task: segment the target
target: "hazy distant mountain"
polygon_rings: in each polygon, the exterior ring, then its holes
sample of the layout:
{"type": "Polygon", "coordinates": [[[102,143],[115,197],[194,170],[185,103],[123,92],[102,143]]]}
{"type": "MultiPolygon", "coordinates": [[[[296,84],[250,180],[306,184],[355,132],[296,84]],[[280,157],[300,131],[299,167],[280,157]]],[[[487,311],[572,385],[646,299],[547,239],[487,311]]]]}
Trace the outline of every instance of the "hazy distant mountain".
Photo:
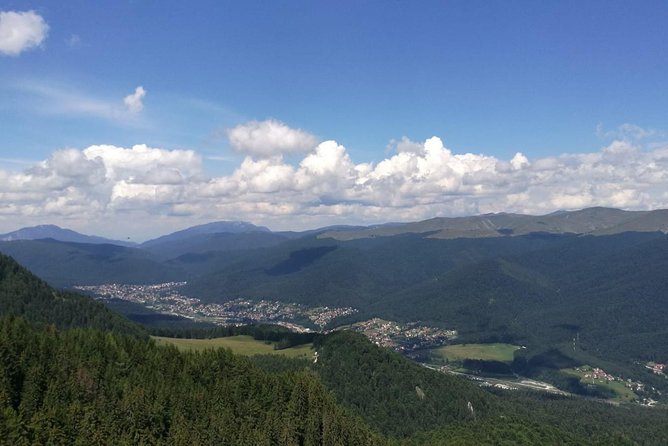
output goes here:
{"type": "Polygon", "coordinates": [[[604,235],[625,232],[651,232],[658,231],[668,233],[668,209],[663,209],[646,212],[642,212],[634,213],[634,218],[628,220],[616,226],[609,228],[602,229],[592,232],[596,235],[604,235]]]}
{"type": "Polygon", "coordinates": [[[351,240],[375,237],[390,236],[411,233],[426,234],[431,238],[443,239],[512,236],[541,232],[559,234],[613,234],[631,231],[645,232],[668,231],[668,210],[648,211],[625,211],[611,208],[595,207],[576,211],[566,212],[562,211],[540,216],[504,213],[465,217],[445,218],[435,218],[418,222],[367,228],[353,231],[327,231],[321,234],[320,238],[333,238],[339,240],[351,240]]]}
{"type": "Polygon", "coordinates": [[[40,225],[32,227],[25,227],[12,232],[0,235],[0,241],[30,240],[45,239],[51,239],[66,242],[84,243],[93,244],[113,244],[123,246],[135,246],[133,242],[118,241],[96,236],[91,236],[82,234],[69,229],[65,229],[55,225],[40,225]]]}
{"type": "Polygon", "coordinates": [[[227,252],[270,247],[289,240],[287,236],[277,233],[261,231],[253,231],[255,232],[233,233],[229,232],[198,234],[188,236],[181,238],[164,238],[142,245],[141,248],[165,260],[172,259],[186,255],[198,255],[213,252],[227,252]]]}
{"type": "Polygon", "coordinates": [[[271,232],[268,228],[261,226],[257,226],[251,223],[240,221],[220,221],[201,225],[195,226],[166,235],[144,242],[140,247],[145,248],[168,242],[185,239],[197,235],[223,233],[230,233],[237,234],[255,232],[271,232]]]}
{"type": "Polygon", "coordinates": [[[0,252],[11,257],[50,284],[59,287],[69,287],[75,285],[83,285],[109,283],[132,283],[136,284],[155,283],[184,280],[184,273],[181,269],[161,263],[150,253],[140,249],[108,244],[99,244],[64,242],[51,239],[42,239],[38,240],[19,240],[0,242],[0,252]]]}

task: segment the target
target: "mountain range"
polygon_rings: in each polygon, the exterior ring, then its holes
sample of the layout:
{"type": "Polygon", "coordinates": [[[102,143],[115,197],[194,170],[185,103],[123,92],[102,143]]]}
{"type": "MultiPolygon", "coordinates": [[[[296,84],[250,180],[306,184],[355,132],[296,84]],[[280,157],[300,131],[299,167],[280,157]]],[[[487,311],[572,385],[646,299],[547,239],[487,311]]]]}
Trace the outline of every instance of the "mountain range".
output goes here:
{"type": "MultiPolygon", "coordinates": [[[[574,211],[560,211],[540,216],[504,213],[449,218],[441,217],[421,221],[404,223],[392,223],[368,226],[331,226],[305,231],[288,231],[272,232],[269,228],[242,221],[218,221],[191,227],[139,243],[116,240],[90,235],[86,235],[54,225],[43,225],[22,228],[5,234],[0,234],[0,241],[51,239],[64,242],[96,244],[110,244],[154,250],[173,244],[187,245],[191,240],[193,244],[205,243],[212,234],[254,234],[257,238],[264,234],[275,234],[284,239],[294,239],[316,234],[320,238],[332,238],[338,240],[347,240],[398,235],[411,233],[424,234],[430,238],[443,239],[513,236],[537,233],[595,235],[608,235],[626,232],[668,232],[668,209],[648,211],[627,211],[611,208],[595,207],[574,211]]],[[[251,237],[246,237],[246,243],[252,244],[251,237]]],[[[179,251],[189,251],[184,247],[179,251]]]]}
{"type": "Polygon", "coordinates": [[[614,234],[631,231],[648,232],[657,231],[668,232],[668,210],[640,211],[626,211],[609,208],[596,207],[570,212],[562,211],[540,216],[502,213],[467,217],[445,218],[435,218],[418,222],[368,228],[352,231],[327,231],[319,235],[323,238],[331,237],[339,240],[343,240],[414,233],[424,234],[429,232],[429,237],[442,239],[493,237],[531,234],[539,232],[557,234],[569,233],[593,235],[614,234]]]}

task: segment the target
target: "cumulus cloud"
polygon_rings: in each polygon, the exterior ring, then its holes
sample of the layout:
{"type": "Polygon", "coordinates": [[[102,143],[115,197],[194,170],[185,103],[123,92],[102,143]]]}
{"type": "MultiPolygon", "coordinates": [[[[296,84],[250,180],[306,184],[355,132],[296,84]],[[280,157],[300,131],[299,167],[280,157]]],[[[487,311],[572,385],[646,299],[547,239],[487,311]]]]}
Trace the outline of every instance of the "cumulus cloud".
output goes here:
{"type": "Polygon", "coordinates": [[[313,148],[317,143],[317,138],[313,135],[300,129],[293,129],[281,122],[271,119],[263,121],[252,121],[227,130],[228,139],[233,148],[237,151],[258,157],[269,157],[287,153],[304,152],[313,148]]]}
{"type": "Polygon", "coordinates": [[[415,153],[422,153],[423,149],[424,148],[422,144],[412,141],[405,136],[398,140],[391,140],[387,147],[386,146],[386,151],[390,152],[394,151],[398,153],[406,152],[415,153]]]}
{"type": "Polygon", "coordinates": [[[138,86],[135,90],[135,92],[125,97],[123,101],[127,110],[132,113],[138,113],[142,111],[144,107],[143,100],[146,94],[145,90],[142,86],[138,86]]]}
{"type": "Polygon", "coordinates": [[[12,56],[16,56],[27,50],[40,46],[45,39],[48,33],[49,27],[42,17],[33,11],[22,12],[12,11],[0,11],[0,54],[12,56]]]}
{"type": "Polygon", "coordinates": [[[186,185],[201,173],[201,158],[193,152],[186,150],[165,150],[139,145],[127,148],[104,145],[96,145],[83,150],[73,149],[57,150],[47,159],[21,172],[0,171],[0,200],[3,204],[0,214],[21,219],[48,219],[54,216],[62,216],[98,221],[113,217],[114,210],[125,208],[130,203],[135,206],[146,205],[150,208],[176,200],[186,185]]]}
{"type": "Polygon", "coordinates": [[[290,164],[279,155],[261,157],[247,156],[234,171],[224,176],[208,177],[203,173],[201,156],[191,150],[168,150],[139,145],[128,148],[99,144],[88,148],[56,150],[49,158],[22,171],[0,171],[0,226],[10,231],[9,222],[35,223],[69,221],[109,226],[109,236],[129,224],[149,235],[157,235],[156,222],[172,222],[170,229],[218,219],[243,219],[283,229],[297,229],[339,223],[372,223],[496,212],[548,213],[558,209],[574,209],[592,206],[606,206],[630,209],[668,208],[668,145],[654,148],[643,147],[627,140],[615,141],[597,151],[534,159],[517,152],[509,161],[482,154],[456,153],[445,146],[440,138],[432,137],[423,142],[401,141],[403,148],[377,163],[355,163],[345,147],[334,141],[325,141],[317,145],[298,162],[290,164]]]}

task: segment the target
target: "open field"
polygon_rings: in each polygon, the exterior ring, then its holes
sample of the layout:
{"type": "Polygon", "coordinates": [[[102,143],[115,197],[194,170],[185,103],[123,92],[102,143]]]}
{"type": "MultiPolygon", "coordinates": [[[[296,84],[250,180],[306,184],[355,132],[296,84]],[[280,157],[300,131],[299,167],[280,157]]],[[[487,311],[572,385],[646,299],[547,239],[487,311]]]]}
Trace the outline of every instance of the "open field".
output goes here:
{"type": "Polygon", "coordinates": [[[512,362],[514,351],[519,349],[520,347],[510,344],[495,343],[491,344],[461,344],[444,346],[432,351],[441,357],[450,361],[461,361],[467,359],[508,362],[512,362]]]}
{"type": "Polygon", "coordinates": [[[152,337],[158,345],[173,345],[182,350],[191,350],[200,351],[209,348],[227,348],[236,354],[249,356],[261,354],[278,354],[294,358],[299,357],[310,358],[312,354],[311,348],[312,344],[305,344],[281,350],[274,350],[273,343],[267,344],[263,341],[253,339],[251,336],[234,336],[229,337],[206,339],[189,339],[158,337],[152,337]]]}

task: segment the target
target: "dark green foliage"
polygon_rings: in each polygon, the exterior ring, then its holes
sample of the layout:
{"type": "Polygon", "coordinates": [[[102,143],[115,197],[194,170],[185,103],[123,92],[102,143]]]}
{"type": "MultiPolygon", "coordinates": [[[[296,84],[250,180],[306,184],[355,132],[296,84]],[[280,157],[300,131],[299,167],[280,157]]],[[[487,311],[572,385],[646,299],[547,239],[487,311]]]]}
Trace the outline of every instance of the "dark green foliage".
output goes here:
{"type": "Polygon", "coordinates": [[[36,277],[9,257],[0,255],[0,316],[19,316],[36,323],[53,324],[59,328],[80,327],[88,327],[120,333],[131,334],[138,336],[147,336],[143,330],[123,317],[107,309],[103,304],[93,301],[91,298],[74,293],[55,290],[36,277]]]}
{"type": "MultiPolygon", "coordinates": [[[[496,419],[477,422],[462,423],[446,427],[427,434],[420,435],[414,444],[427,445],[449,445],[458,446],[499,445],[516,446],[550,445],[571,446],[587,444],[596,444],[569,432],[555,428],[547,424],[542,424],[521,419],[511,419],[505,416],[501,416],[496,419]]],[[[625,444],[614,439],[600,445],[625,444]]]]}
{"type": "Polygon", "coordinates": [[[256,367],[246,358],[235,356],[225,349],[208,350],[200,354],[179,352],[176,348],[156,346],[153,342],[98,331],[77,329],[62,332],[46,329],[36,330],[22,320],[2,319],[0,326],[0,444],[77,444],[254,445],[370,445],[383,443],[381,438],[337,406],[334,400],[309,371],[267,373],[256,367]]]}
{"type": "Polygon", "coordinates": [[[311,363],[310,359],[298,358],[291,358],[281,355],[266,354],[262,355],[254,355],[249,357],[252,363],[258,367],[266,371],[276,373],[281,373],[291,371],[303,370],[309,367],[311,363]]]}
{"type": "Polygon", "coordinates": [[[658,446],[668,444],[668,413],[665,409],[640,407],[631,405],[618,406],[582,398],[570,398],[540,393],[504,392],[504,415],[515,420],[528,419],[540,426],[547,426],[568,432],[572,435],[588,439],[591,444],[602,445],[619,444],[626,445],[637,444],[658,446]]]}
{"type": "Polygon", "coordinates": [[[359,414],[374,427],[391,436],[407,437],[419,431],[431,430],[441,426],[468,420],[485,418],[498,408],[497,398],[463,379],[438,373],[420,366],[395,353],[376,347],[358,333],[344,331],[331,334],[315,342],[314,347],[320,356],[315,368],[322,380],[348,408],[359,414]],[[473,414],[468,407],[469,402],[474,407],[473,414]]]}

